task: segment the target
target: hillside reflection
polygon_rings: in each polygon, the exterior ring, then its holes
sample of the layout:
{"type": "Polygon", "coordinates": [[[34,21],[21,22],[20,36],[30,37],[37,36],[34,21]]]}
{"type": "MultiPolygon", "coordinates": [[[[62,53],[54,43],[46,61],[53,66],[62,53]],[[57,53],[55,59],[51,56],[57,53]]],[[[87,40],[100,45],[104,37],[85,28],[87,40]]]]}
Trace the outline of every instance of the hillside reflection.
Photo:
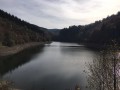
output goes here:
{"type": "Polygon", "coordinates": [[[29,61],[38,53],[40,54],[43,50],[44,46],[37,46],[35,47],[29,48],[22,51],[16,54],[10,56],[4,57],[0,57],[0,75],[2,76],[8,72],[9,72],[13,70],[26,63],[29,61]]]}

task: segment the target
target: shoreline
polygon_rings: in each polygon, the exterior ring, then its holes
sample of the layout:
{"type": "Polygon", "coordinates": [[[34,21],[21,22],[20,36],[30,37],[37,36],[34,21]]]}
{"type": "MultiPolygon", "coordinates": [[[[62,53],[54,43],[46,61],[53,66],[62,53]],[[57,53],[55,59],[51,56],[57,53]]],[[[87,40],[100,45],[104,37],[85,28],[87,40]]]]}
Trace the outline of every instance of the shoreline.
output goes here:
{"type": "Polygon", "coordinates": [[[61,41],[57,41],[57,42],[70,43],[77,43],[75,44],[83,45],[88,48],[95,49],[99,50],[104,49],[107,47],[105,46],[110,46],[105,44],[92,43],[85,43],[73,42],[69,42],[61,41]]]}
{"type": "Polygon", "coordinates": [[[43,45],[47,43],[50,43],[48,42],[29,42],[31,43],[27,43],[19,45],[18,45],[11,47],[1,47],[0,50],[0,57],[5,56],[12,55],[17,53],[25,49],[36,46],[43,45]]]}
{"type": "Polygon", "coordinates": [[[99,44],[91,43],[82,43],[86,46],[85,47],[97,50],[101,50],[105,49],[107,45],[103,44],[99,44]]]}

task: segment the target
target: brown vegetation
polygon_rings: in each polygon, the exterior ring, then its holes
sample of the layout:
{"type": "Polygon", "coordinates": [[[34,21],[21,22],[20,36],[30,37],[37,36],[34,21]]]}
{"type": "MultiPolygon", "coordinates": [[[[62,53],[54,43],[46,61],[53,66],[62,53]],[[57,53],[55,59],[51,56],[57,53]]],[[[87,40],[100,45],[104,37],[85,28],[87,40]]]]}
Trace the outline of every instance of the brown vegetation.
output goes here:
{"type": "Polygon", "coordinates": [[[119,47],[115,45],[113,46],[107,50],[102,51],[101,54],[97,59],[93,60],[93,63],[89,65],[89,71],[91,71],[87,74],[89,74],[88,79],[88,86],[90,90],[120,90],[120,57],[118,56],[119,54],[119,47]]]}

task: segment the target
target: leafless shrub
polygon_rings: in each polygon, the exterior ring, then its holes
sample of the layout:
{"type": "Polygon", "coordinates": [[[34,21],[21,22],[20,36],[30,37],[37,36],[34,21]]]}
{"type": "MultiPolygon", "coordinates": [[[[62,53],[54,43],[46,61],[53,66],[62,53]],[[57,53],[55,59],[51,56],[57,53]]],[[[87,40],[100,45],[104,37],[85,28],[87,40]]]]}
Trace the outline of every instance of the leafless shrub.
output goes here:
{"type": "Polygon", "coordinates": [[[94,58],[93,63],[88,65],[89,69],[88,76],[88,88],[91,90],[120,90],[120,58],[119,54],[120,55],[118,46],[115,44],[113,45],[109,48],[110,49],[104,50],[102,51],[100,55],[101,56],[98,56],[95,60],[94,58]]]}

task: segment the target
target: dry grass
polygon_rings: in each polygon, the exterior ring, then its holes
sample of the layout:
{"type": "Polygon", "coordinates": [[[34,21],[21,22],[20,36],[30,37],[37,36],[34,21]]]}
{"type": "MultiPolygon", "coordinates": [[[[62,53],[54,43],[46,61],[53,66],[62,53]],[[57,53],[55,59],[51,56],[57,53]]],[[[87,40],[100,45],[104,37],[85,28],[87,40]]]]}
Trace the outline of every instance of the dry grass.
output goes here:
{"type": "Polygon", "coordinates": [[[10,88],[11,83],[7,81],[0,81],[0,90],[12,90],[12,88],[10,88]]]}
{"type": "Polygon", "coordinates": [[[21,89],[16,89],[12,87],[12,83],[7,81],[0,81],[0,90],[19,90],[21,89]]]}

